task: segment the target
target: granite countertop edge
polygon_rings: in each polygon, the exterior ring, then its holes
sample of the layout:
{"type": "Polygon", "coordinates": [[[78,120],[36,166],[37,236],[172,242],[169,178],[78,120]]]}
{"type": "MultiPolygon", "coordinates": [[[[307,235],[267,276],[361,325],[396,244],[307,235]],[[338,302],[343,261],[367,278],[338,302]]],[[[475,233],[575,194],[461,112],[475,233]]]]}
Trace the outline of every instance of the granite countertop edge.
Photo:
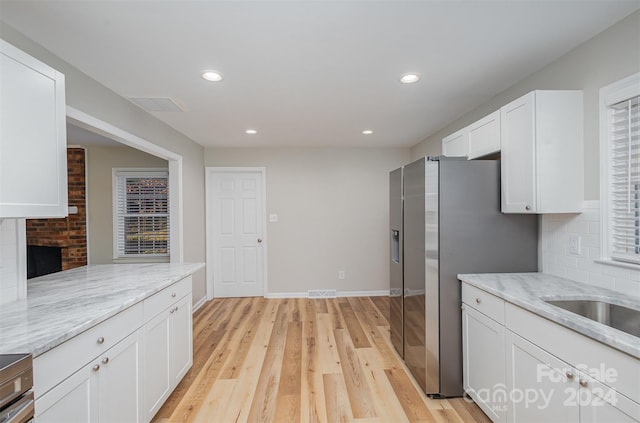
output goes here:
{"type": "MultiPolygon", "coordinates": [[[[167,287],[205,267],[204,263],[185,263],[176,265],[154,264],[140,264],[91,265],[34,279],[34,288],[29,287],[28,300],[21,300],[16,303],[4,304],[0,309],[0,353],[6,354],[15,353],[31,353],[34,358],[50,350],[148,298],[167,287]],[[104,287],[105,295],[110,295],[108,307],[94,315],[84,314],[69,318],[69,322],[56,328],[50,333],[33,339],[26,335],[23,342],[6,342],[6,338],[11,338],[12,334],[1,322],[11,313],[11,319],[16,321],[33,319],[35,314],[38,321],[55,303],[55,298],[40,291],[38,285],[48,284],[47,289],[51,291],[57,284],[61,285],[60,289],[73,290],[76,284],[79,291],[88,283],[85,275],[97,269],[105,272],[107,276],[113,274],[120,277],[135,278],[153,272],[159,276],[155,283],[146,282],[142,287],[134,287],[130,290],[107,293],[111,287],[104,287]]],[[[68,298],[66,307],[83,306],[87,298],[81,294],[68,298]]],[[[91,291],[91,301],[99,301],[100,291],[91,291]]],[[[104,279],[91,281],[95,284],[102,283],[104,279]]]]}
{"type": "Polygon", "coordinates": [[[506,301],[593,339],[623,352],[636,358],[640,359],[640,338],[634,336],[560,308],[547,304],[545,300],[573,299],[582,298],[594,300],[601,300],[635,309],[640,310],[640,299],[626,296],[618,292],[543,273],[524,273],[508,274],[458,274],[459,279],[506,301]],[[548,289],[553,286],[553,290],[548,289]]]}

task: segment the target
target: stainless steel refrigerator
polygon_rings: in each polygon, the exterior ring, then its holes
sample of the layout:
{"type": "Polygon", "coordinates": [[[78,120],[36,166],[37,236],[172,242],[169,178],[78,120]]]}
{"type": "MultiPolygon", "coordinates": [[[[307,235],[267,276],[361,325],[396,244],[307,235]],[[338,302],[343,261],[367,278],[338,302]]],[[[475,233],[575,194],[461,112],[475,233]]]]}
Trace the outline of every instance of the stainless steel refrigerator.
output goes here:
{"type": "Polygon", "coordinates": [[[537,246],[538,220],[536,215],[504,214],[500,212],[500,162],[496,160],[469,160],[457,158],[427,157],[418,160],[390,173],[391,274],[390,279],[391,311],[390,315],[391,339],[418,383],[426,393],[435,397],[454,397],[463,395],[462,374],[461,285],[456,276],[461,273],[533,272],[538,270],[537,246]],[[402,302],[397,294],[401,284],[402,302]]]}

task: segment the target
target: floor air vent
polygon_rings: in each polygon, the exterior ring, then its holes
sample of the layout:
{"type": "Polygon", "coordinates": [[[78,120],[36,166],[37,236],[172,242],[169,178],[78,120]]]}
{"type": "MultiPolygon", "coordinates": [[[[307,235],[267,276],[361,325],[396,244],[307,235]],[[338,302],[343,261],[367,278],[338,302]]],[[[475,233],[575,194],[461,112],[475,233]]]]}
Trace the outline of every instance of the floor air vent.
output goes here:
{"type": "Polygon", "coordinates": [[[337,294],[336,290],[309,290],[308,293],[308,298],[336,298],[337,294]]]}

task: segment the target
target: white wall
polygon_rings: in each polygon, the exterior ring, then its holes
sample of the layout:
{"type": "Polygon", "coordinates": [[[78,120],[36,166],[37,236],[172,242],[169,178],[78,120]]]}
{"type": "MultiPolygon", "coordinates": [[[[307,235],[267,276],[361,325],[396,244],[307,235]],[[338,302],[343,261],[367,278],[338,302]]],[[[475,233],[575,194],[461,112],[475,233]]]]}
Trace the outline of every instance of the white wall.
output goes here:
{"type": "Polygon", "coordinates": [[[87,202],[89,250],[89,264],[103,264],[114,263],[113,256],[113,235],[112,168],[167,168],[167,161],[126,146],[118,147],[106,147],[92,146],[87,149],[87,202]]]}
{"type": "Polygon", "coordinates": [[[316,289],[335,289],[340,292],[369,291],[388,291],[388,172],[408,162],[410,155],[409,149],[350,149],[331,148],[223,149],[207,148],[205,152],[205,165],[210,166],[266,166],[267,213],[278,213],[279,223],[267,223],[268,261],[268,294],[304,293],[316,289]],[[346,272],[346,280],[338,280],[338,269],[346,272]]]}
{"type": "Polygon", "coordinates": [[[473,122],[526,93],[536,89],[581,89],[584,94],[584,128],[585,178],[584,185],[587,210],[582,215],[542,215],[541,220],[542,232],[540,242],[542,253],[542,271],[549,273],[618,290],[631,295],[640,296],[640,270],[629,269],[598,264],[593,260],[599,258],[600,251],[599,200],[599,92],[600,88],[640,71],[640,10],[622,20],[551,64],[537,71],[522,81],[499,94],[489,102],[463,116],[413,148],[411,157],[418,157],[425,154],[441,154],[441,138],[473,122]],[[568,254],[569,234],[576,234],[582,237],[584,250],[580,256],[568,254]]]}
{"type": "MultiPolygon", "coordinates": [[[[203,148],[179,132],[175,130],[91,78],[63,60],[29,39],[4,22],[0,22],[0,37],[15,46],[65,74],[66,84],[66,101],[69,106],[160,146],[183,157],[183,175],[184,261],[189,262],[205,262],[204,213],[204,181],[203,148]]],[[[193,283],[193,297],[196,304],[205,294],[205,271],[201,270],[194,274],[193,283]]]]}

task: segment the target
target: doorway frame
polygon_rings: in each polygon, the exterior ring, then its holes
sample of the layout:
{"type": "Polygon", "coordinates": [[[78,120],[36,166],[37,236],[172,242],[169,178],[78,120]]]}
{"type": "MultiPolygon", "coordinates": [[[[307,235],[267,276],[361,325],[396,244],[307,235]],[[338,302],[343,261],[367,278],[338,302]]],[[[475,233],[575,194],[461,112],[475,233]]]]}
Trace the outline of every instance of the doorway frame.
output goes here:
{"type": "Polygon", "coordinates": [[[67,122],[87,130],[104,136],[125,145],[155,156],[168,161],[169,174],[169,192],[173,193],[169,197],[169,206],[170,226],[169,230],[170,244],[170,263],[184,263],[183,228],[183,160],[182,156],[137,136],[86,113],[67,105],[66,110],[67,122]]]}
{"type": "Polygon", "coordinates": [[[213,252],[213,240],[210,233],[213,228],[213,224],[211,214],[213,211],[213,196],[210,194],[211,180],[214,174],[227,173],[250,172],[260,173],[262,177],[262,189],[263,193],[262,210],[263,237],[262,248],[263,276],[263,297],[268,297],[268,275],[267,250],[268,246],[267,223],[267,213],[266,167],[236,167],[214,166],[205,166],[205,192],[206,250],[205,256],[206,262],[206,297],[208,301],[214,298],[214,281],[213,268],[215,262],[212,256],[213,252]]]}

